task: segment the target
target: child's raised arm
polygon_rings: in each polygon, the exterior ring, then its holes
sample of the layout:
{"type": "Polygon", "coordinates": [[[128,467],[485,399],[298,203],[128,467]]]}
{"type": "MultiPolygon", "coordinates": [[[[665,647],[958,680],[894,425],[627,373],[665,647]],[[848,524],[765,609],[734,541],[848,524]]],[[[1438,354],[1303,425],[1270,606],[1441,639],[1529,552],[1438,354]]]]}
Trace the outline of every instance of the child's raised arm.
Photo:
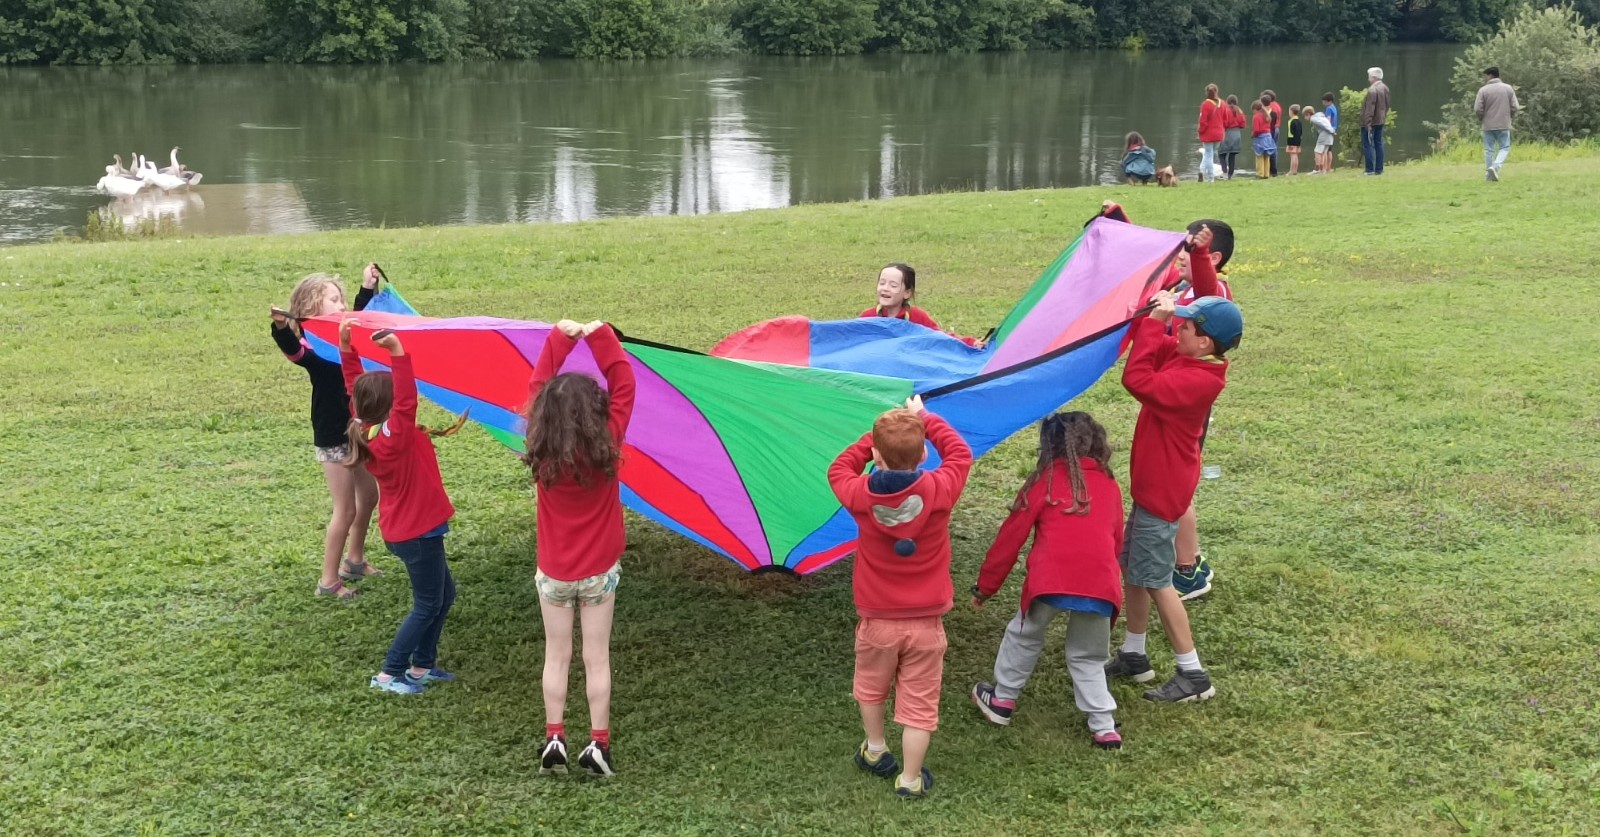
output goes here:
{"type": "Polygon", "coordinates": [[[370,263],[363,269],[363,281],[351,308],[356,311],[364,310],[375,295],[381,273],[376,263],[370,263]]]}
{"type": "Polygon", "coordinates": [[[403,443],[410,438],[407,432],[415,428],[419,399],[411,357],[405,352],[397,334],[386,329],[374,334],[373,343],[389,351],[392,382],[392,401],[389,415],[385,423],[393,436],[403,443]]]}
{"type": "Polygon", "coordinates": [[[575,344],[577,339],[582,336],[582,326],[574,321],[565,319],[557,321],[548,334],[530,377],[528,403],[530,411],[544,385],[558,373],[575,344]]]}
{"type": "MultiPolygon", "coordinates": [[[[354,350],[351,343],[351,329],[359,321],[355,318],[346,318],[341,322],[339,330],[339,341],[341,365],[346,393],[352,393],[355,380],[364,372],[359,355],[354,350]]],[[[352,416],[354,411],[352,403],[352,416]]]]}
{"type": "Polygon", "coordinates": [[[608,427],[619,446],[624,438],[633,407],[636,389],[634,372],[614,329],[600,321],[593,321],[582,328],[596,362],[607,382],[609,394],[609,410],[608,427]]]}
{"type": "Polygon", "coordinates": [[[858,479],[862,474],[866,464],[872,460],[873,434],[869,431],[839,454],[828,469],[828,481],[836,497],[846,509],[855,510],[854,503],[862,494],[858,479]]]}
{"type": "Polygon", "coordinates": [[[1191,283],[1195,297],[1214,296],[1220,295],[1220,287],[1216,270],[1210,259],[1209,245],[1214,235],[1208,226],[1202,226],[1201,231],[1190,237],[1189,241],[1192,246],[1189,256],[1191,283]]]}
{"type": "Polygon", "coordinates": [[[907,406],[917,412],[923,421],[927,438],[941,457],[941,465],[931,473],[935,482],[949,492],[952,503],[958,497],[963,489],[973,462],[972,451],[963,438],[946,421],[923,406],[920,396],[913,396],[907,406]]]}

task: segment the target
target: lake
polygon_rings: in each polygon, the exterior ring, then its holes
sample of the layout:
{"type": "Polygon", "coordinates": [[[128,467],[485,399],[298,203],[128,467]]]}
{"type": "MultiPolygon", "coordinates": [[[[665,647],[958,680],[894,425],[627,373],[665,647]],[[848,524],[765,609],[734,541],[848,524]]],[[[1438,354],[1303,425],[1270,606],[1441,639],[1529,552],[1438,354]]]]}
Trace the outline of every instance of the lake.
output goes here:
{"type": "MultiPolygon", "coordinates": [[[[48,240],[58,228],[79,229],[97,208],[125,221],[165,215],[195,234],[287,233],[356,227],[567,221],[624,215],[708,213],[952,191],[1076,186],[1116,182],[1125,132],[1138,129],[1166,162],[1191,176],[1199,169],[1194,124],[1207,82],[1247,100],[1269,87],[1284,104],[1313,102],[1325,91],[1364,87],[1367,66],[1384,66],[1399,122],[1389,135],[1390,161],[1425,155],[1431,135],[1422,122],[1437,120],[1459,45],[1341,44],[1144,52],[1052,52],[816,58],[745,57],[624,62],[548,61],[364,67],[284,65],[0,68],[0,244],[48,240]],[[142,153],[163,166],[172,147],[205,181],[192,193],[150,194],[115,202],[92,191],[113,153],[142,153]]],[[[1356,114],[1343,114],[1342,129],[1355,130],[1356,114]]]]}

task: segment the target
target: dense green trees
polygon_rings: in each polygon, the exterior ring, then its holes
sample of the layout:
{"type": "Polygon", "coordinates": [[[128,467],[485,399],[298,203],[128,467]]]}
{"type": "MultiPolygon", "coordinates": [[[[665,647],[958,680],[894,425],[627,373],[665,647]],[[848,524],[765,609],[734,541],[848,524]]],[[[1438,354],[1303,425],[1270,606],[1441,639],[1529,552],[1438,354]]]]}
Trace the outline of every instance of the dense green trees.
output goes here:
{"type": "MultiPolygon", "coordinates": [[[[805,55],[832,55],[868,52],[948,52],[1108,46],[1129,48],[1242,43],[1407,40],[1473,40],[1489,35],[1514,11],[1517,0],[0,0],[0,63],[81,64],[271,60],[294,62],[385,62],[557,56],[626,58],[751,52],[805,55]]],[[[1571,13],[1591,22],[1600,16],[1600,0],[1579,0],[1571,13]]]]}
{"type": "Polygon", "coordinates": [[[1516,138],[1558,142],[1600,135],[1600,28],[1586,26],[1575,8],[1539,9],[1522,6],[1500,32],[1469,47],[1455,65],[1450,84],[1458,99],[1445,106],[1441,135],[1446,142],[1457,138],[1476,143],[1480,128],[1473,109],[1476,93],[1485,80],[1482,72],[1485,67],[1498,66],[1503,80],[1515,87],[1522,109],[1514,119],[1513,131],[1516,138]]]}

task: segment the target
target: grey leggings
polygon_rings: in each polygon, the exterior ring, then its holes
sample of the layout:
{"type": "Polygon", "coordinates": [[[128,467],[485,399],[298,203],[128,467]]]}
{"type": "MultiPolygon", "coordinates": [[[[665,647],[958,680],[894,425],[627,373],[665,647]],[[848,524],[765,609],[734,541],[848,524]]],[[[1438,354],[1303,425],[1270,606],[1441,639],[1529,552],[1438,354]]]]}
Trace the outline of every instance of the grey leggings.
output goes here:
{"type": "Polygon", "coordinates": [[[1065,646],[1065,659],[1072,679],[1076,704],[1087,716],[1088,726],[1092,733],[1113,730],[1116,704],[1107,685],[1104,667],[1108,661],[1111,621],[1109,617],[1074,611],[1063,611],[1035,599],[1025,616],[1020,610],[1007,627],[995,661],[996,698],[1016,700],[1033,672],[1043,648],[1049,623],[1057,614],[1066,613],[1068,618],[1065,646]]]}

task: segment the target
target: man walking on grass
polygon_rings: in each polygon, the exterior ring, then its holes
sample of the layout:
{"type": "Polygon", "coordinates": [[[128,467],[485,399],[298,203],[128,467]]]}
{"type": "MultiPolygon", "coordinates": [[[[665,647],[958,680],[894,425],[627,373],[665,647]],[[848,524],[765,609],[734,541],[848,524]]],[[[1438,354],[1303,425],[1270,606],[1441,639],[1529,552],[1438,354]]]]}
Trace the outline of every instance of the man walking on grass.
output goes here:
{"type": "Polygon", "coordinates": [[[1475,113],[1480,120],[1485,151],[1486,181],[1498,181],[1510,148],[1512,117],[1520,108],[1514,89],[1502,80],[1497,66],[1491,66],[1482,71],[1486,82],[1477,93],[1474,106],[1475,113]]]}
{"type": "Polygon", "coordinates": [[[1368,70],[1369,85],[1360,112],[1360,123],[1366,171],[1366,175],[1382,175],[1384,166],[1384,144],[1383,133],[1389,110],[1389,90],[1383,81],[1383,70],[1377,66],[1368,70]]]}

